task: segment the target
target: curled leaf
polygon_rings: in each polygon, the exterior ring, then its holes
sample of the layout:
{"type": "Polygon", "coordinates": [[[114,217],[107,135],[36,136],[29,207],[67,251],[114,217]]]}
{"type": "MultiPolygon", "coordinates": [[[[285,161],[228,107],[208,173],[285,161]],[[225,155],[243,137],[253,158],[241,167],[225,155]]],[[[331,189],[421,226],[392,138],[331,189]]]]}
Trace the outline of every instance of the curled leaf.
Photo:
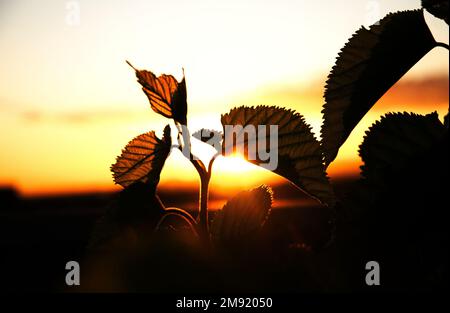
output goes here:
{"type": "Polygon", "coordinates": [[[221,151],[221,147],[222,147],[221,143],[222,139],[223,136],[221,132],[215,130],[205,129],[203,128],[193,133],[192,136],[197,139],[212,146],[219,152],[221,151]]]}
{"type": "Polygon", "coordinates": [[[151,71],[143,70],[138,70],[135,68],[127,61],[128,64],[135,70],[138,81],[142,86],[144,92],[148,97],[151,107],[155,112],[160,114],[167,118],[171,118],[183,125],[187,125],[187,96],[185,78],[183,77],[182,81],[178,82],[173,76],[164,74],[158,77],[155,76],[151,71]]]}
{"type": "Polygon", "coordinates": [[[335,64],[328,78],[324,96],[325,102],[323,109],[322,142],[327,166],[335,158],[341,145],[343,144],[354,128],[368,111],[382,96],[393,85],[415,64],[437,44],[425,22],[422,10],[417,10],[389,14],[378,23],[368,29],[361,27],[352,37],[340,52],[335,64]]]}
{"type": "Polygon", "coordinates": [[[335,201],[334,194],[326,173],[323,161],[322,148],[312,132],[310,127],[305,121],[302,115],[290,110],[273,106],[242,107],[232,109],[229,113],[222,115],[221,120],[224,130],[223,154],[226,155],[236,149],[243,151],[249,162],[266,168],[289,180],[296,186],[323,203],[333,206],[335,201]],[[234,134],[226,129],[230,126],[241,126],[234,134]],[[264,160],[260,155],[268,154],[269,161],[264,160]],[[272,133],[270,125],[275,126],[277,134],[272,133]],[[271,165],[276,161],[275,167],[268,167],[267,162],[271,165]],[[265,126],[263,131],[259,131],[259,126],[265,126]],[[251,153],[256,155],[249,156],[251,150],[256,153],[251,153]],[[236,134],[236,140],[233,139],[236,134]]]}
{"type": "Polygon", "coordinates": [[[169,154],[171,146],[170,128],[168,124],[164,130],[164,134],[162,139],[158,138],[153,131],[139,135],[129,142],[117,159],[115,164],[110,167],[113,174],[114,182],[124,187],[126,187],[136,182],[148,183],[152,183],[156,186],[159,182],[160,174],[166,159],[169,154]]]}
{"type": "Polygon", "coordinates": [[[273,190],[265,184],[251,190],[240,192],[225,204],[222,210],[218,211],[215,216],[211,225],[211,231],[213,239],[218,245],[235,245],[241,242],[249,240],[258,233],[270,214],[271,207],[273,202],[273,190]]]}
{"type": "Polygon", "coordinates": [[[443,19],[448,25],[449,23],[449,0],[422,0],[422,7],[424,8],[433,15],[438,18],[443,19]]]}
{"type": "MultiPolygon", "coordinates": [[[[424,116],[411,113],[390,113],[382,117],[381,120],[373,124],[367,132],[363,142],[360,146],[359,153],[364,163],[361,168],[363,177],[375,183],[386,184],[384,177],[387,171],[392,172],[397,172],[404,169],[409,164],[411,160],[423,157],[430,153],[431,148],[442,141],[446,132],[445,126],[441,123],[436,112],[424,116]]],[[[428,164],[423,164],[423,166],[428,166],[428,164]]]]}

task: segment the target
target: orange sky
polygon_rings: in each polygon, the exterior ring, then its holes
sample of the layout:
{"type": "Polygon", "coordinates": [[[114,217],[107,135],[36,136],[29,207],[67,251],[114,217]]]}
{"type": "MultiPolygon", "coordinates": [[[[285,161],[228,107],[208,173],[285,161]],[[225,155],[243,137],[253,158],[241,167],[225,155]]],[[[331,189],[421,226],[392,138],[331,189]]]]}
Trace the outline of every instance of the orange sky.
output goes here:
{"type": "MultiPolygon", "coordinates": [[[[192,131],[202,127],[220,129],[220,114],[238,105],[277,105],[292,108],[303,114],[318,135],[320,130],[323,84],[339,50],[358,27],[371,21],[366,1],[324,1],[319,4],[295,0],[272,1],[136,1],[132,4],[116,1],[21,1],[0,2],[0,122],[3,131],[0,137],[0,185],[14,185],[25,195],[114,188],[109,167],[126,143],[136,135],[153,129],[159,134],[167,121],[150,110],[147,99],[140,89],[133,72],[125,63],[126,58],[138,67],[181,77],[181,67],[185,68],[188,93],[190,127],[192,131]],[[66,3],[78,2],[80,20],[74,24],[66,20],[74,8],[66,3]]],[[[384,112],[405,110],[426,113],[437,110],[441,118],[448,108],[448,51],[437,47],[400,80],[366,116],[342,148],[337,160],[330,166],[329,173],[332,177],[357,172],[359,164],[357,148],[367,127],[384,112]]],[[[212,186],[248,187],[260,182],[273,182],[277,176],[255,167],[237,162],[217,161],[212,186]],[[234,178],[244,170],[246,180],[234,178]]],[[[163,171],[162,184],[189,183],[196,179],[195,171],[175,150],[163,171]]],[[[378,1],[380,18],[390,11],[418,8],[420,1],[387,1],[378,1]]],[[[426,18],[436,38],[448,44],[448,26],[427,14],[426,18]]]]}

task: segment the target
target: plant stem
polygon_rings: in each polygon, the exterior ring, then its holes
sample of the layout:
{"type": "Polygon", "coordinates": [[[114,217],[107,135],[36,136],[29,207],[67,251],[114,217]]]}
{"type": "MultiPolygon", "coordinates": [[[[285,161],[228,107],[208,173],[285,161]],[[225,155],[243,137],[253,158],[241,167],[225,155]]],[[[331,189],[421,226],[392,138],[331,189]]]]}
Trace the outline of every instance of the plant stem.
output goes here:
{"type": "Polygon", "coordinates": [[[448,51],[449,49],[449,45],[441,42],[437,42],[436,45],[436,46],[446,48],[448,51]]]}
{"type": "Polygon", "coordinates": [[[212,170],[212,166],[215,160],[220,154],[216,153],[211,159],[208,165],[207,171],[205,167],[202,162],[202,171],[199,171],[200,176],[201,180],[200,184],[199,207],[200,207],[199,212],[198,226],[199,226],[200,237],[204,240],[205,244],[209,245],[210,241],[209,226],[208,210],[209,190],[209,184],[211,176],[212,170]]]}
{"type": "Polygon", "coordinates": [[[221,155],[220,153],[216,153],[211,159],[208,165],[208,169],[207,171],[209,175],[210,176],[211,176],[212,168],[214,162],[217,157],[221,155]]]}
{"type": "Polygon", "coordinates": [[[205,166],[201,160],[197,160],[193,158],[192,153],[190,158],[191,162],[194,166],[199,174],[200,178],[199,204],[198,226],[198,230],[201,240],[208,246],[210,239],[209,233],[208,212],[209,187],[210,175],[206,170],[205,166]]]}
{"type": "Polygon", "coordinates": [[[198,173],[200,177],[199,205],[198,226],[198,232],[202,241],[203,241],[205,245],[209,245],[210,241],[209,231],[208,212],[208,202],[209,194],[208,190],[210,178],[211,176],[209,172],[206,168],[203,162],[194,156],[191,151],[191,147],[189,130],[185,126],[186,132],[187,133],[183,133],[183,127],[179,124],[176,125],[180,136],[179,141],[180,145],[179,149],[183,154],[183,148],[187,145],[190,157],[186,156],[194,166],[198,173]],[[181,144],[181,138],[183,139],[183,147],[181,144]]]}
{"type": "Polygon", "coordinates": [[[199,213],[198,222],[200,237],[203,240],[205,244],[209,244],[210,240],[209,232],[208,211],[209,186],[210,177],[209,173],[204,172],[201,176],[200,186],[199,205],[199,213]]]}

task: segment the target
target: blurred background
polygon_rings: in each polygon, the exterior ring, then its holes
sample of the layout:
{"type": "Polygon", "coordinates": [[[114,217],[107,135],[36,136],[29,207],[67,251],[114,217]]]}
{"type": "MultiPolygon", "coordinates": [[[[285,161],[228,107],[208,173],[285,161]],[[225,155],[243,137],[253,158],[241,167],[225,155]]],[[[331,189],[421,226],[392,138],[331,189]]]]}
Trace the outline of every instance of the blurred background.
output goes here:
{"type": "MultiPolygon", "coordinates": [[[[114,189],[109,168],[128,140],[143,132],[154,130],[160,135],[167,120],[151,111],[147,98],[136,82],[134,71],[124,62],[129,61],[139,68],[151,70],[158,74],[167,73],[181,79],[183,66],[186,74],[189,110],[188,122],[192,131],[204,127],[220,129],[220,115],[239,105],[278,105],[294,109],[303,114],[319,138],[324,84],[337,55],[348,39],[361,25],[369,25],[393,11],[420,8],[420,1],[326,1],[315,4],[309,1],[174,1],[65,1],[1,0],[0,5],[0,123],[2,130],[0,137],[0,185],[13,187],[23,196],[114,189]]],[[[385,112],[409,110],[419,113],[428,113],[436,109],[442,118],[448,104],[448,52],[437,47],[398,82],[367,115],[341,150],[338,157],[329,170],[331,177],[358,172],[359,160],[357,149],[368,126],[385,112]]],[[[221,186],[245,187],[276,178],[257,171],[238,182],[225,173],[231,169],[250,170],[254,168],[221,161],[217,163],[213,184],[220,182],[221,186]]],[[[174,152],[163,172],[162,185],[189,184],[196,181],[195,172],[178,152],[174,152]]],[[[434,35],[440,41],[448,43],[448,26],[425,12],[434,35]]]]}

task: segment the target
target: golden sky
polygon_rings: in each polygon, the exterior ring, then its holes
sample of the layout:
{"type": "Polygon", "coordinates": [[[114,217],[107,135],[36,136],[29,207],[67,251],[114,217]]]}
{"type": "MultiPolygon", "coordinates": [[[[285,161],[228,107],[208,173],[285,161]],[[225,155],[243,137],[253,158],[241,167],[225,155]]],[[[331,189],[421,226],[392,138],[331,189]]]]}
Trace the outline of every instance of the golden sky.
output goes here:
{"type": "MultiPolygon", "coordinates": [[[[192,131],[205,127],[220,129],[220,114],[238,105],[277,105],[292,108],[303,114],[318,136],[320,127],[323,85],[339,50],[360,25],[368,25],[391,11],[420,8],[420,1],[399,0],[395,1],[300,1],[290,0],[264,1],[260,0],[194,1],[155,0],[145,1],[0,1],[0,123],[2,130],[0,137],[0,185],[14,185],[25,195],[114,188],[109,168],[124,145],[132,138],[151,129],[160,134],[167,120],[151,111],[148,101],[137,82],[134,73],[124,61],[129,59],[136,67],[151,70],[157,74],[168,73],[180,78],[184,66],[187,81],[189,110],[188,120],[192,131]],[[379,7],[379,17],[373,16],[373,3],[379,7]]],[[[413,111],[426,114],[437,109],[442,118],[448,107],[448,51],[437,47],[400,80],[397,86],[390,90],[364,119],[344,145],[336,161],[329,169],[331,177],[358,172],[357,148],[367,127],[382,114],[389,111],[413,111]]],[[[229,185],[246,187],[258,181],[273,181],[277,176],[234,161],[218,161],[213,185],[229,185]],[[246,180],[234,178],[243,170],[247,171],[246,180]]],[[[196,179],[195,172],[175,150],[163,171],[162,184],[189,183],[196,179]]],[[[426,18],[437,40],[448,43],[448,26],[427,14],[426,18]]]]}

